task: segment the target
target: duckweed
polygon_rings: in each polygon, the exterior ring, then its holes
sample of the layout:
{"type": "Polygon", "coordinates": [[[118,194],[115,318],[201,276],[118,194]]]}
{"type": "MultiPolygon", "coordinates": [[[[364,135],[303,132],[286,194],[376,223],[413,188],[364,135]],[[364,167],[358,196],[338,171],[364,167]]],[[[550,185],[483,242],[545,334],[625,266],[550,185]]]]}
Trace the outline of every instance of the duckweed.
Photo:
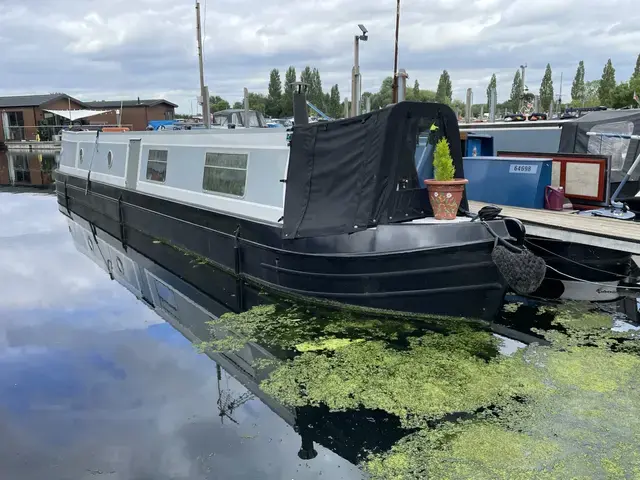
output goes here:
{"type": "MultiPolygon", "coordinates": [[[[551,345],[531,345],[508,357],[499,355],[500,341],[476,324],[465,321],[434,322],[440,329],[434,332],[406,317],[383,319],[342,312],[331,312],[286,304],[259,307],[242,314],[224,316],[210,326],[215,337],[204,346],[237,349],[247,340],[273,346],[291,352],[276,364],[269,362],[270,373],[260,388],[288,407],[325,406],[334,411],[363,408],[381,410],[398,417],[408,434],[386,452],[370,454],[361,464],[372,479],[410,479],[539,480],[640,478],[640,339],[638,332],[614,332],[612,316],[585,308],[584,304],[544,307],[540,313],[554,313],[553,330],[539,332],[551,345]],[[219,330],[230,330],[241,340],[228,340],[219,330]]],[[[519,306],[506,308],[512,313],[519,306]]]]}

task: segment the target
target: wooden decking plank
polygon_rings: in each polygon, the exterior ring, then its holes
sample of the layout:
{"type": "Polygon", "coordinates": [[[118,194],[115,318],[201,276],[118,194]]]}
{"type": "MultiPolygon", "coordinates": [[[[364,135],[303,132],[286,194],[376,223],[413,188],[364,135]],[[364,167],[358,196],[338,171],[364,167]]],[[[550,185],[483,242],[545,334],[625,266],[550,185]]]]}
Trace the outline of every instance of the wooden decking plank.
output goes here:
{"type": "MultiPolygon", "coordinates": [[[[528,233],[535,235],[589,245],[622,250],[640,254],[640,223],[636,222],[611,219],[582,216],[573,213],[550,211],[508,206],[496,205],[502,209],[501,215],[517,218],[525,224],[528,233]]],[[[476,212],[489,203],[469,201],[470,211],[476,212]]]]}

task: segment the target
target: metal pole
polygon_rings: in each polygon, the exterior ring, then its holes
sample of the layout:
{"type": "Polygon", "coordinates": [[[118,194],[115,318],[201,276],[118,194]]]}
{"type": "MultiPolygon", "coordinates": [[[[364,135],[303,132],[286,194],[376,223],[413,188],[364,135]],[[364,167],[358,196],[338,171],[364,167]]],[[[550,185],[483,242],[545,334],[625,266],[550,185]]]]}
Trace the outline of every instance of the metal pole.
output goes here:
{"type": "Polygon", "coordinates": [[[354,65],[352,75],[352,83],[351,116],[358,116],[358,102],[359,70],[359,37],[357,34],[354,38],[354,65]]]}
{"type": "Polygon", "coordinates": [[[394,63],[392,91],[392,103],[398,103],[398,46],[399,30],[400,8],[400,0],[397,0],[396,22],[395,33],[394,63]]]}
{"type": "Polygon", "coordinates": [[[560,88],[559,95],[558,108],[558,112],[559,114],[561,110],[562,100],[562,90],[563,76],[563,72],[561,72],[560,88]]]}
{"type": "Polygon", "coordinates": [[[492,88],[490,92],[490,98],[489,117],[489,121],[491,122],[495,122],[496,113],[497,97],[497,92],[495,88],[492,88]]]}
{"type": "Polygon", "coordinates": [[[466,96],[465,121],[466,123],[470,123],[471,122],[472,112],[473,96],[472,89],[468,87],[467,91],[466,96]]]}
{"type": "Polygon", "coordinates": [[[206,100],[203,104],[203,119],[205,123],[205,128],[210,128],[211,115],[210,114],[209,91],[208,86],[204,85],[204,96],[206,100]]]}
{"type": "Polygon", "coordinates": [[[204,107],[209,104],[209,98],[205,96],[204,71],[202,49],[201,27],[200,10],[200,4],[198,0],[196,0],[196,20],[197,36],[198,54],[199,64],[200,84],[200,88],[202,100],[202,107],[203,121],[206,128],[210,128],[210,117],[206,113],[209,109],[204,107]]]}
{"type": "Polygon", "coordinates": [[[245,86],[243,93],[244,93],[244,113],[243,126],[246,128],[250,127],[249,126],[249,97],[248,90],[245,86]]]}
{"type": "Polygon", "coordinates": [[[521,79],[522,79],[521,100],[521,106],[520,111],[523,112],[525,103],[524,99],[525,89],[526,91],[526,86],[525,79],[526,81],[525,75],[527,66],[526,62],[524,65],[521,65],[522,73],[521,79]]]}

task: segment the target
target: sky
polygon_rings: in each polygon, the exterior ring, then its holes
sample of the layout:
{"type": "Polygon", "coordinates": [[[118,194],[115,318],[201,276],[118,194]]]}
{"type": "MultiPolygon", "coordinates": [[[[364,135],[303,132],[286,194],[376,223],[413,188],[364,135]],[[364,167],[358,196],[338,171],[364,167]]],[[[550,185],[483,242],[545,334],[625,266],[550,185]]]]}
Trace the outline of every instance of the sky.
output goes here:
{"type": "MultiPolygon", "coordinates": [[[[179,104],[178,112],[189,113],[195,106],[199,89],[194,0],[0,0],[0,95],[64,92],[83,100],[150,98],[165,98],[179,104]]],[[[584,59],[587,81],[600,78],[605,62],[612,58],[618,82],[629,78],[640,50],[640,9],[634,0],[401,0],[399,47],[399,67],[407,70],[410,85],[417,79],[422,88],[435,90],[441,70],[448,69],[452,79],[454,98],[464,99],[466,88],[473,88],[476,104],[484,100],[491,73],[497,73],[499,102],[508,99],[515,70],[523,63],[527,63],[526,78],[530,91],[537,92],[547,62],[552,66],[556,95],[563,72],[563,100],[568,98],[578,62],[584,59]]],[[[342,98],[350,96],[350,78],[353,61],[353,40],[361,22],[369,29],[369,40],[360,47],[360,64],[364,91],[377,91],[383,78],[392,74],[396,0],[266,0],[201,0],[204,41],[205,79],[211,94],[219,95],[232,103],[241,99],[244,86],[251,91],[266,93],[270,69],[278,68],[283,76],[287,66],[294,65],[299,73],[306,64],[319,69],[325,90],[337,82],[342,98]]]]}

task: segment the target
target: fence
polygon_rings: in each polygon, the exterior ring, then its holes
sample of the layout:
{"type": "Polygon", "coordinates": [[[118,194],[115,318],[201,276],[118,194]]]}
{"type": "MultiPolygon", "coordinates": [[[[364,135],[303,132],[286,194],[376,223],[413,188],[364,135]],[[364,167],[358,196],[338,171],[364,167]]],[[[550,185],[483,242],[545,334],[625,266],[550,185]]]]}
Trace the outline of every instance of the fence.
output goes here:
{"type": "Polygon", "coordinates": [[[91,131],[95,131],[104,127],[116,127],[116,126],[132,128],[132,124],[112,125],[108,124],[92,125],[76,125],[70,126],[69,124],[61,125],[43,125],[33,126],[8,126],[5,130],[5,141],[21,141],[26,140],[53,141],[58,140],[63,131],[71,129],[75,130],[78,129],[91,131]]]}

